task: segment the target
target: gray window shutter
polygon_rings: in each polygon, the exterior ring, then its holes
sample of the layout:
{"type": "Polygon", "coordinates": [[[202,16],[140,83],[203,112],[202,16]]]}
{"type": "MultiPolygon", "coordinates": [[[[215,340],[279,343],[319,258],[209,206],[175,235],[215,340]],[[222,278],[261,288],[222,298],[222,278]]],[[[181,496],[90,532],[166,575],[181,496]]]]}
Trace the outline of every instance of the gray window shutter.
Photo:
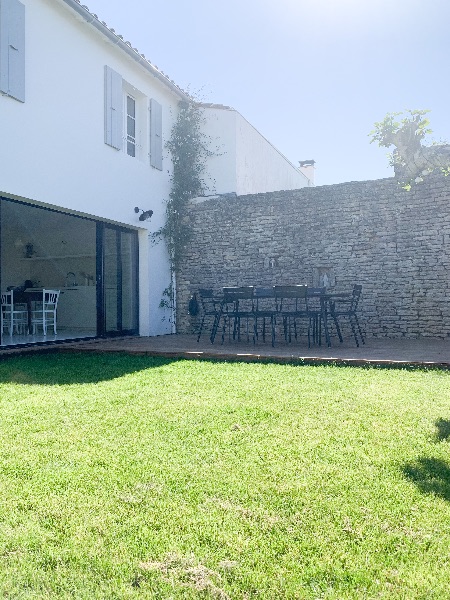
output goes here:
{"type": "Polygon", "coordinates": [[[0,0],[0,91],[5,94],[25,103],[25,6],[17,0],[0,0]]]}
{"type": "Polygon", "coordinates": [[[122,79],[121,75],[109,67],[105,65],[105,143],[120,151],[123,145],[123,102],[122,79]]]}
{"type": "Polygon", "coordinates": [[[156,100],[152,99],[150,101],[150,164],[157,169],[162,170],[162,106],[156,100]]]}

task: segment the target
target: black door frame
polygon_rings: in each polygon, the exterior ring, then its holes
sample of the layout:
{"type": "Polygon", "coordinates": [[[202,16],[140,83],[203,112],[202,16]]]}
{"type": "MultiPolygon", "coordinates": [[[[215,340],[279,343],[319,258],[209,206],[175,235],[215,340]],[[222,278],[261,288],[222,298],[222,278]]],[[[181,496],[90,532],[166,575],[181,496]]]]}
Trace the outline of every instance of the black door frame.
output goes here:
{"type": "Polygon", "coordinates": [[[139,263],[138,240],[138,231],[121,226],[100,221],[96,221],[96,269],[97,291],[97,337],[114,337],[126,335],[137,335],[139,331],[139,263]],[[117,330],[113,331],[107,331],[106,326],[106,310],[105,275],[105,230],[115,231],[116,235],[117,270],[116,274],[117,288],[117,330]],[[134,306],[134,311],[133,320],[136,325],[134,329],[123,329],[122,315],[123,311],[123,290],[122,283],[123,271],[121,258],[122,254],[121,237],[122,232],[132,234],[133,272],[132,276],[136,284],[136,293],[137,297],[134,306]]]}

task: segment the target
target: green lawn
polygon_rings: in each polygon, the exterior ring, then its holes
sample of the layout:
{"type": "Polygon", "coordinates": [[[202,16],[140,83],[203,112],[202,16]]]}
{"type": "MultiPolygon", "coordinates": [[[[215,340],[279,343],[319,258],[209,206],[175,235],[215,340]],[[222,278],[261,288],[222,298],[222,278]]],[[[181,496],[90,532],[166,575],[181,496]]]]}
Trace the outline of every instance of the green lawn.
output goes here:
{"type": "Polygon", "coordinates": [[[0,362],[0,598],[37,598],[117,598],[320,599],[450,599],[450,373],[442,371],[390,370],[182,361],[120,356],[47,355],[11,359],[0,362]]]}

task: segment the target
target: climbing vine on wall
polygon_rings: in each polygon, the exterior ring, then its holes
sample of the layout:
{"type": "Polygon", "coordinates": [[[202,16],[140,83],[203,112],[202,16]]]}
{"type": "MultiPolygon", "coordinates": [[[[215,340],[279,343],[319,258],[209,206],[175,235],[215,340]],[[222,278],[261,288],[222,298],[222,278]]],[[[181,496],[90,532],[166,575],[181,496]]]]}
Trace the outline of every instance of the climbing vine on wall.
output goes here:
{"type": "Polygon", "coordinates": [[[204,195],[206,187],[204,179],[207,158],[213,154],[208,147],[209,138],[202,132],[203,111],[199,103],[193,102],[180,102],[178,115],[171,132],[171,136],[166,146],[171,155],[173,165],[172,186],[166,205],[165,224],[153,234],[155,240],[163,238],[167,246],[173,273],[178,270],[183,253],[191,235],[187,210],[189,200],[195,197],[204,195]]]}
{"type": "Polygon", "coordinates": [[[207,158],[215,154],[209,148],[210,140],[202,130],[204,119],[203,110],[200,103],[183,101],[179,105],[179,112],[171,132],[171,136],[166,146],[171,155],[173,166],[173,173],[171,177],[172,186],[166,205],[165,224],[152,235],[155,242],[164,239],[169,255],[172,275],[170,284],[164,291],[159,307],[174,311],[175,306],[175,291],[173,283],[173,279],[179,268],[183,253],[191,237],[191,232],[187,208],[191,199],[205,194],[206,186],[204,178],[207,158]]]}

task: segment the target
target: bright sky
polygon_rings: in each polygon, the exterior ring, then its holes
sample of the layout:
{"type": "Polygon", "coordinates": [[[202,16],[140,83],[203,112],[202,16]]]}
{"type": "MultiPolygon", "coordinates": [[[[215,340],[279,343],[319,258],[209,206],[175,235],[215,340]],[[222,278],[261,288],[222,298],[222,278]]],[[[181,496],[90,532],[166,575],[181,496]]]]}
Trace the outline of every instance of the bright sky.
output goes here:
{"type": "Polygon", "coordinates": [[[316,185],[388,177],[392,175],[386,156],[386,150],[368,142],[374,121],[382,120],[386,113],[412,108],[431,109],[430,118],[435,140],[450,139],[450,116],[448,60],[450,53],[450,0],[227,0],[223,3],[206,0],[86,0],[90,10],[112,27],[180,86],[199,93],[204,101],[229,105],[237,110],[297,166],[299,160],[316,159],[316,185]]]}

